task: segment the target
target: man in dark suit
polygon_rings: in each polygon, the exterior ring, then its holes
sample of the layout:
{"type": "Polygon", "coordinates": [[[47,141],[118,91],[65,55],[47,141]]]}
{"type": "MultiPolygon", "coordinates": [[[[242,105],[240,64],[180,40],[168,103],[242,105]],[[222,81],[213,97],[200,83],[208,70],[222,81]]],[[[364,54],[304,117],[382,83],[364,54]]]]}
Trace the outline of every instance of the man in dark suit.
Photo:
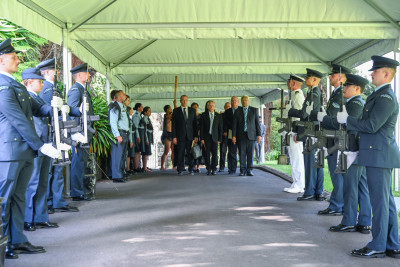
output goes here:
{"type": "MultiPolygon", "coordinates": [[[[227,153],[228,139],[227,133],[224,131],[220,145],[220,156],[219,171],[217,172],[223,172],[225,168],[226,156],[227,153]]],[[[223,127],[225,125],[226,115],[225,111],[232,107],[230,102],[226,102],[224,106],[224,110],[221,114],[222,118],[222,123],[223,127]]]]}
{"type": "Polygon", "coordinates": [[[337,114],[337,122],[347,124],[347,130],[358,131],[360,135],[359,140],[359,145],[358,164],[366,167],[366,171],[368,187],[373,216],[372,219],[372,240],[364,247],[360,249],[356,249],[352,251],[352,256],[368,258],[381,258],[387,256],[395,258],[400,258],[400,244],[398,230],[398,220],[395,201],[392,192],[392,174],[393,168],[400,168],[400,152],[394,135],[399,109],[397,98],[393,91],[391,84],[396,72],[396,69],[400,64],[395,60],[379,56],[372,56],[373,64],[371,71],[372,82],[376,87],[373,93],[368,97],[364,106],[361,118],[350,116],[345,109],[337,114]]]}
{"type": "Polygon", "coordinates": [[[255,139],[259,143],[261,140],[261,136],[260,127],[258,119],[258,111],[256,108],[249,106],[249,97],[245,95],[241,97],[242,107],[239,107],[234,116],[232,128],[232,143],[238,143],[240,158],[240,176],[248,175],[249,177],[254,175],[252,171],[254,150],[255,144],[255,139]]]}
{"type": "Polygon", "coordinates": [[[234,174],[236,173],[237,165],[237,151],[238,149],[237,144],[232,142],[232,129],[233,119],[234,115],[238,108],[239,102],[238,98],[236,96],[232,96],[231,99],[231,108],[227,109],[224,114],[225,114],[223,124],[223,134],[227,137],[228,155],[228,173],[230,174],[234,174]]]}
{"type": "Polygon", "coordinates": [[[222,137],[222,129],[223,131],[222,122],[222,115],[215,112],[215,101],[209,101],[207,106],[208,110],[202,114],[201,118],[200,131],[201,144],[205,147],[205,158],[207,171],[207,175],[215,175],[218,161],[218,144],[221,143],[222,137]],[[211,165],[210,162],[210,153],[212,157],[211,165]]]}
{"type": "Polygon", "coordinates": [[[191,148],[192,142],[197,142],[198,138],[198,130],[196,116],[196,112],[194,108],[188,107],[188,98],[186,95],[182,95],[180,99],[181,106],[174,109],[172,117],[172,130],[173,142],[176,146],[177,168],[178,174],[181,175],[185,165],[184,162],[186,152],[188,155],[189,174],[194,176],[193,169],[193,158],[190,152],[191,148]]]}

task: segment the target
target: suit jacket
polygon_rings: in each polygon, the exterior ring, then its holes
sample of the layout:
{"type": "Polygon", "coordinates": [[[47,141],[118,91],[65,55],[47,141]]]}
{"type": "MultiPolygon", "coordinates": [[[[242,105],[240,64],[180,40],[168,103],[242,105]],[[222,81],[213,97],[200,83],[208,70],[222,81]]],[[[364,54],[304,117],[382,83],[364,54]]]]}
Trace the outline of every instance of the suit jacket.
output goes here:
{"type": "Polygon", "coordinates": [[[33,116],[51,116],[52,112],[51,107],[44,105],[42,105],[32,99],[25,87],[10,77],[0,74],[0,155],[0,161],[31,160],[36,156],[35,150],[36,151],[43,145],[43,141],[38,136],[35,130],[33,116]]]}
{"type": "Polygon", "coordinates": [[[234,113],[233,115],[233,110],[234,109],[230,108],[226,110],[225,111],[223,114],[223,132],[229,133],[227,132],[230,130],[232,130],[233,123],[233,119],[234,113]]]}
{"type": "MultiPolygon", "coordinates": [[[[214,111],[214,116],[212,128],[212,141],[216,143],[218,142],[222,142],[222,132],[223,130],[222,115],[215,112],[214,111]]],[[[200,137],[202,140],[206,140],[207,135],[208,137],[210,126],[210,116],[208,110],[201,115],[200,124],[200,137]]]]}
{"type": "MultiPolygon", "coordinates": [[[[250,106],[248,106],[247,119],[247,136],[249,140],[254,141],[257,139],[257,136],[261,136],[260,127],[258,117],[259,117],[258,112],[259,111],[255,108],[250,106]]],[[[235,112],[233,120],[232,133],[232,137],[236,137],[239,140],[245,138],[245,134],[244,127],[245,126],[244,119],[244,112],[243,107],[238,107],[238,108],[235,112]]]]}
{"type": "Polygon", "coordinates": [[[394,133],[397,119],[399,112],[399,106],[395,95],[390,84],[388,84],[378,90],[373,92],[367,99],[363,109],[362,117],[360,118],[349,116],[347,120],[347,129],[358,131],[360,135],[359,144],[360,148],[359,149],[358,164],[364,166],[384,168],[400,168],[400,152],[394,136],[394,133]]]}
{"type": "Polygon", "coordinates": [[[192,141],[196,137],[198,137],[198,129],[196,113],[195,109],[191,108],[192,107],[187,107],[187,119],[185,122],[183,111],[181,106],[173,109],[172,122],[172,137],[178,139],[178,142],[192,141]]]}

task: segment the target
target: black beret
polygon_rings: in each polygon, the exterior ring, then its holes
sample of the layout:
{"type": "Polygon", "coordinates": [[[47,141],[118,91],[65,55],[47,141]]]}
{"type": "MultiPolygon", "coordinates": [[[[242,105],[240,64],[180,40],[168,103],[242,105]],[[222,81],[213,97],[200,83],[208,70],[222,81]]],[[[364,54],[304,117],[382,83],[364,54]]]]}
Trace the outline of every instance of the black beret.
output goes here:
{"type": "Polygon", "coordinates": [[[320,72],[312,69],[306,68],[307,73],[306,77],[314,77],[321,78],[325,75],[320,72]]]}
{"type": "Polygon", "coordinates": [[[88,71],[88,67],[87,63],[84,63],[80,65],[75,67],[70,70],[71,73],[74,74],[81,72],[86,72],[88,71]]]}
{"type": "Polygon", "coordinates": [[[348,74],[352,73],[350,72],[352,71],[348,68],[337,64],[332,64],[331,72],[330,75],[337,73],[348,74]]]}
{"type": "Polygon", "coordinates": [[[373,60],[373,65],[371,69],[368,71],[371,71],[382,68],[392,68],[396,69],[399,65],[399,62],[393,59],[388,58],[376,55],[371,57],[371,60],[373,60]]]}
{"type": "Polygon", "coordinates": [[[346,79],[347,77],[346,83],[345,81],[344,86],[351,85],[353,85],[360,86],[363,90],[365,87],[369,82],[368,80],[358,75],[350,74],[346,74],[346,79]]]}
{"type": "Polygon", "coordinates": [[[7,39],[0,43],[0,55],[11,53],[16,52],[14,53],[18,53],[21,51],[16,51],[12,45],[11,40],[12,39],[7,39]]]}
{"type": "Polygon", "coordinates": [[[51,69],[56,69],[56,65],[55,58],[51,58],[53,59],[46,60],[39,63],[36,67],[37,68],[41,70],[41,71],[51,69]]]}
{"type": "Polygon", "coordinates": [[[43,80],[45,79],[41,76],[40,71],[38,68],[29,68],[22,71],[21,76],[23,80],[32,79],[39,79],[43,80]]]}

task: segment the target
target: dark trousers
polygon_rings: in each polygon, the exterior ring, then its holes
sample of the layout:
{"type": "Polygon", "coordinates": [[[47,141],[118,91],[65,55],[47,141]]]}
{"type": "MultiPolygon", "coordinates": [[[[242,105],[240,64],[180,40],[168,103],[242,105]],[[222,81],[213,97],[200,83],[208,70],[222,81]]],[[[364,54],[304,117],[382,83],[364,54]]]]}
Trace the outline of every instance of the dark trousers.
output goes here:
{"type": "Polygon", "coordinates": [[[234,173],[232,174],[236,173],[237,165],[237,156],[238,144],[233,144],[232,139],[228,139],[227,146],[228,144],[228,168],[229,172],[234,173]]]}
{"type": "Polygon", "coordinates": [[[368,187],[373,216],[372,219],[372,240],[367,245],[367,247],[373,250],[382,251],[400,249],[400,246],[398,230],[398,220],[395,202],[392,193],[392,169],[388,168],[367,167],[366,168],[368,187]]]}
{"type": "Polygon", "coordinates": [[[366,170],[364,166],[360,166],[353,163],[348,169],[347,173],[343,175],[343,188],[344,204],[343,208],[344,214],[342,219],[341,224],[345,225],[354,226],[357,224],[357,216],[358,218],[358,224],[364,226],[371,226],[371,208],[368,188],[366,174],[366,170]],[[357,213],[359,208],[359,214],[357,213]]]}
{"type": "Polygon", "coordinates": [[[205,141],[205,160],[207,171],[216,171],[217,166],[218,162],[218,143],[214,142],[211,137],[211,135],[207,134],[207,135],[204,141],[205,141]],[[210,161],[210,154],[212,158],[211,163],[210,161]]]}
{"type": "Polygon", "coordinates": [[[255,141],[253,141],[248,139],[247,134],[244,134],[246,135],[242,138],[238,140],[238,144],[240,159],[240,172],[242,173],[246,173],[252,170],[253,166],[253,161],[254,151],[255,141]]]}
{"type": "Polygon", "coordinates": [[[23,234],[24,224],[25,202],[25,195],[28,183],[33,171],[33,159],[28,160],[5,162],[0,162],[0,170],[2,170],[0,174],[0,196],[4,199],[2,203],[2,210],[3,230],[4,236],[8,236],[8,244],[15,244],[28,242],[27,237],[23,234]]]}
{"type": "Polygon", "coordinates": [[[184,170],[185,166],[185,155],[187,155],[188,162],[187,163],[189,167],[189,172],[193,172],[193,157],[191,153],[190,154],[191,149],[192,141],[187,140],[183,141],[178,141],[178,142],[175,148],[176,148],[176,152],[175,157],[177,157],[177,170],[178,172],[182,172],[184,170]]]}
{"type": "Polygon", "coordinates": [[[127,155],[127,146],[129,142],[127,134],[121,131],[120,130],[120,134],[122,138],[122,142],[120,143],[116,140],[116,144],[112,143],[111,151],[112,169],[112,178],[115,179],[119,179],[123,178],[123,173],[125,168],[125,164],[127,155]]]}
{"type": "Polygon", "coordinates": [[[331,155],[328,155],[327,159],[329,171],[333,187],[333,188],[330,199],[330,203],[328,208],[335,211],[340,212],[343,210],[344,201],[343,198],[343,175],[341,174],[335,174],[334,172],[336,168],[338,151],[337,151],[331,155]]]}
{"type": "Polygon", "coordinates": [[[85,174],[89,153],[89,148],[72,147],[71,171],[71,197],[79,197],[77,196],[85,195],[83,184],[83,177],[85,174]]]}
{"type": "Polygon", "coordinates": [[[49,174],[47,193],[47,202],[48,206],[52,206],[54,208],[59,208],[63,207],[67,205],[67,203],[64,198],[63,194],[64,184],[63,170],[64,166],[60,165],[55,166],[54,167],[52,163],[53,161],[52,159],[50,163],[49,174]]]}
{"type": "Polygon", "coordinates": [[[49,221],[47,201],[47,191],[49,174],[48,173],[49,168],[51,159],[46,156],[42,155],[34,158],[34,168],[28,184],[27,189],[25,195],[25,222],[33,223],[34,222],[47,222],[49,221]]]}
{"type": "Polygon", "coordinates": [[[316,149],[315,149],[309,154],[304,154],[304,158],[305,178],[305,189],[304,196],[309,196],[317,194],[322,194],[323,192],[323,187],[324,177],[323,168],[313,168],[313,167],[315,163],[315,157],[316,149]]]}
{"type": "Polygon", "coordinates": [[[219,168],[222,170],[224,170],[225,166],[227,150],[228,142],[228,138],[223,136],[222,143],[221,141],[219,148],[220,146],[220,159],[219,168]]]}

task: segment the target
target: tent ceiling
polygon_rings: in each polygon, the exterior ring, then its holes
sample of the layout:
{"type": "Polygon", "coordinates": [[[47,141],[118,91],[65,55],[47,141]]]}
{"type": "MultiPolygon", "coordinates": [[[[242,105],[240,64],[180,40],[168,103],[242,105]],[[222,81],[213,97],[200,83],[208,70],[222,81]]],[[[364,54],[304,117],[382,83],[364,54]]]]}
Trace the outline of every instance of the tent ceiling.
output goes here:
{"type": "Polygon", "coordinates": [[[179,93],[185,93],[191,98],[199,99],[217,97],[226,99],[233,94],[248,94],[261,103],[280,96],[276,88],[284,86],[289,73],[304,74],[307,67],[327,72],[332,62],[354,67],[368,60],[372,54],[383,54],[398,48],[400,11],[398,0],[236,0],[229,1],[215,0],[170,0],[166,1],[152,0],[84,0],[1,0],[0,15],[56,43],[65,42],[72,52],[109,78],[114,87],[124,89],[135,98],[149,105],[156,105],[155,110],[162,109],[160,97],[170,98],[175,74],[179,77],[179,93]]]}

